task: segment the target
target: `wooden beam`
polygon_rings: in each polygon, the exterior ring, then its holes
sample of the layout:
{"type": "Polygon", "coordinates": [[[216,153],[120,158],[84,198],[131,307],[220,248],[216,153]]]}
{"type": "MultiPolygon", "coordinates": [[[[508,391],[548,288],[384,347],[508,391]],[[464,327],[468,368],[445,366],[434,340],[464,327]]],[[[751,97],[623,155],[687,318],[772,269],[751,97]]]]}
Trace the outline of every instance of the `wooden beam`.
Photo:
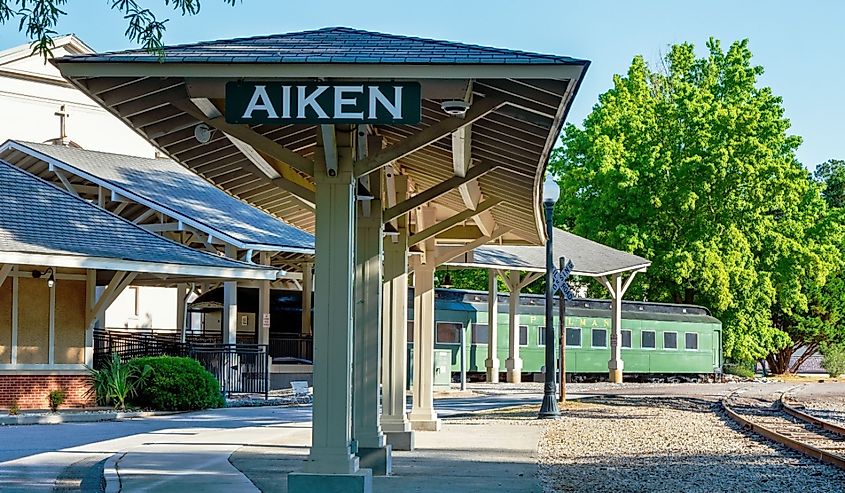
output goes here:
{"type": "Polygon", "coordinates": [[[360,177],[370,173],[379,168],[384,166],[436,141],[467,125],[482,118],[505,104],[505,100],[498,98],[484,98],[475,102],[463,117],[448,117],[393,145],[373,154],[366,159],[355,164],[355,175],[360,177]]]}
{"type": "Polygon", "coordinates": [[[13,264],[3,264],[0,268],[0,286],[1,288],[3,284],[10,273],[14,266],[13,264]]]}
{"type": "Polygon", "coordinates": [[[132,272],[117,271],[114,275],[106,288],[95,305],[88,312],[86,318],[86,328],[92,327],[97,318],[97,314],[108,307],[130,283],[134,280],[138,273],[132,272]]]}
{"type": "Polygon", "coordinates": [[[440,248],[438,251],[438,256],[434,265],[441,265],[450,261],[457,257],[495,240],[507,233],[512,229],[503,227],[498,229],[488,236],[483,237],[459,247],[451,248],[440,248]]]}
{"type": "Polygon", "coordinates": [[[68,190],[67,191],[78,197],[79,197],[79,194],[75,187],[71,184],[63,172],[63,171],[52,166],[49,167],[53,172],[59,179],[64,187],[68,190]]]}
{"type": "Polygon", "coordinates": [[[417,244],[435,236],[439,233],[448,229],[462,222],[470,219],[488,210],[502,202],[502,199],[492,199],[481,203],[475,210],[469,209],[458,213],[442,221],[436,223],[410,236],[408,242],[409,246],[417,244]]]}
{"type": "MultiPolygon", "coordinates": [[[[456,176],[465,176],[472,165],[471,153],[472,125],[467,125],[452,133],[452,145],[453,167],[456,176]]],[[[460,185],[458,189],[465,206],[471,209],[475,209],[477,205],[484,198],[477,179],[460,185]]],[[[487,211],[474,217],[473,221],[479,228],[483,235],[490,235],[495,229],[496,223],[491,213],[487,211]]]]}
{"type": "Polygon", "coordinates": [[[384,221],[390,221],[399,217],[414,209],[423,205],[428,202],[432,201],[467,182],[478,178],[498,167],[498,163],[489,162],[480,164],[474,166],[467,172],[466,176],[455,176],[429,188],[389,208],[384,211],[384,221]]]}
{"type": "Polygon", "coordinates": [[[322,135],[325,165],[329,176],[333,176],[336,175],[338,167],[338,157],[336,131],[334,125],[320,125],[320,131],[322,135]]]}
{"type": "Polygon", "coordinates": [[[184,229],[181,221],[174,221],[176,222],[159,223],[145,224],[140,226],[145,229],[152,232],[166,232],[181,231],[184,229]]]}
{"type": "Polygon", "coordinates": [[[189,100],[173,101],[173,104],[198,120],[203,122],[248,144],[257,150],[266,154],[310,176],[314,175],[314,162],[264,136],[256,132],[247,125],[238,125],[226,123],[224,116],[210,118],[200,111],[194,103],[189,100]]]}
{"type": "Polygon", "coordinates": [[[271,180],[272,183],[278,187],[294,195],[300,199],[303,204],[313,210],[315,208],[316,198],[316,192],[282,177],[278,177],[271,180]]]}

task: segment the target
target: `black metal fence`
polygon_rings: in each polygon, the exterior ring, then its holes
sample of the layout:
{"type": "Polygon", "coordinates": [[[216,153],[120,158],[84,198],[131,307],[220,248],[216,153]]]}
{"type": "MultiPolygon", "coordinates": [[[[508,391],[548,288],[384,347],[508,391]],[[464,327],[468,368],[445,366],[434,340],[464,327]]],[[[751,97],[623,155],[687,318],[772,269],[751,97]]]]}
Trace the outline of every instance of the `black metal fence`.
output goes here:
{"type": "Polygon", "coordinates": [[[307,335],[294,334],[270,335],[269,354],[276,361],[287,359],[296,360],[296,362],[307,362],[309,363],[313,361],[313,338],[307,335]]]}
{"type": "Polygon", "coordinates": [[[146,356],[186,356],[195,359],[220,382],[222,392],[228,396],[238,393],[263,394],[267,397],[269,390],[269,375],[270,365],[267,345],[247,344],[223,344],[198,341],[180,342],[176,334],[146,333],[134,333],[127,331],[96,331],[94,335],[94,368],[101,368],[111,357],[111,353],[116,353],[124,360],[146,356]]]}

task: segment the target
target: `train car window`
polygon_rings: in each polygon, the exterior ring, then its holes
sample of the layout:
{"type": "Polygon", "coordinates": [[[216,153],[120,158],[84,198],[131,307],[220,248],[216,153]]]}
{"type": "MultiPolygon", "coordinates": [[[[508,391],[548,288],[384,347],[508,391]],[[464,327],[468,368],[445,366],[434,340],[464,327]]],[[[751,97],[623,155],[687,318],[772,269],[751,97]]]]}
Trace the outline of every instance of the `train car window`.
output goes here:
{"type": "Polygon", "coordinates": [[[621,348],[632,348],[632,330],[621,330],[621,348]]]}
{"type": "Polygon", "coordinates": [[[591,346],[594,348],[607,348],[607,329],[592,329],[591,338],[591,346]]]}
{"type": "Polygon", "coordinates": [[[698,333],[685,333],[685,350],[698,350],[698,333]]]}
{"type": "Polygon", "coordinates": [[[523,325],[519,325],[519,345],[522,346],[527,346],[528,344],[528,326],[523,325]]]}
{"type": "Polygon", "coordinates": [[[472,338],[472,344],[488,344],[489,340],[488,324],[477,324],[477,323],[472,326],[471,340],[472,338]]]}
{"type": "Polygon", "coordinates": [[[410,320],[407,323],[407,341],[411,343],[415,342],[414,341],[414,321],[410,320]]]}
{"type": "Polygon", "coordinates": [[[537,329],[537,334],[538,346],[544,346],[545,344],[545,327],[543,326],[538,326],[537,329]]]}
{"type": "Polygon", "coordinates": [[[444,322],[436,322],[436,342],[443,344],[460,344],[460,334],[463,327],[462,323],[444,322]]]}
{"type": "Polygon", "coordinates": [[[581,347],[581,328],[566,327],[566,347],[581,347]]]}
{"type": "Polygon", "coordinates": [[[645,349],[654,349],[656,346],[656,337],[654,331],[642,331],[641,336],[641,347],[645,349]]]}
{"type": "Polygon", "coordinates": [[[663,336],[664,342],[664,349],[678,349],[677,332],[664,332],[663,336]]]}

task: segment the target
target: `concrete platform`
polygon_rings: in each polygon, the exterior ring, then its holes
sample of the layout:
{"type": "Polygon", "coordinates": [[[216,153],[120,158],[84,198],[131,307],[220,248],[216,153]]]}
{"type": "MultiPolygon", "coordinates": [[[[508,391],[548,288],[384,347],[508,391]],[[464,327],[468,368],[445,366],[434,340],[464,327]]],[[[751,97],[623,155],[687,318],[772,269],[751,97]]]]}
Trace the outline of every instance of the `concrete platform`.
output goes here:
{"type": "MultiPolygon", "coordinates": [[[[506,491],[514,493],[541,493],[542,489],[538,483],[536,452],[542,425],[536,421],[458,420],[446,420],[440,432],[415,432],[416,448],[414,452],[393,452],[393,475],[386,477],[373,477],[373,493],[395,493],[400,492],[429,493],[483,491],[506,491]]],[[[229,460],[263,492],[287,492],[286,472],[298,471],[306,456],[307,438],[300,443],[293,443],[289,434],[284,444],[269,442],[259,446],[244,446],[233,453],[229,460]]]]}

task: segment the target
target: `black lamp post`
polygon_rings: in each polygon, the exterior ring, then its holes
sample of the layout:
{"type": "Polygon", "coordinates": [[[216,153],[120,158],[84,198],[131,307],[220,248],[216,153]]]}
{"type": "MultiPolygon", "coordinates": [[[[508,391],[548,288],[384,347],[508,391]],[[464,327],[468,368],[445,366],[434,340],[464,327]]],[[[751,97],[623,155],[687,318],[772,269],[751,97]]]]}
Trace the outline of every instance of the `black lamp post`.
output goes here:
{"type": "Polygon", "coordinates": [[[545,214],[547,234],[546,253],[546,286],[545,315],[546,319],[545,326],[545,378],[543,399],[538,417],[542,419],[557,418],[559,413],[555,391],[555,357],[553,311],[553,287],[555,267],[553,257],[553,208],[560,195],[559,186],[552,176],[547,176],[543,190],[543,202],[545,214]]]}

